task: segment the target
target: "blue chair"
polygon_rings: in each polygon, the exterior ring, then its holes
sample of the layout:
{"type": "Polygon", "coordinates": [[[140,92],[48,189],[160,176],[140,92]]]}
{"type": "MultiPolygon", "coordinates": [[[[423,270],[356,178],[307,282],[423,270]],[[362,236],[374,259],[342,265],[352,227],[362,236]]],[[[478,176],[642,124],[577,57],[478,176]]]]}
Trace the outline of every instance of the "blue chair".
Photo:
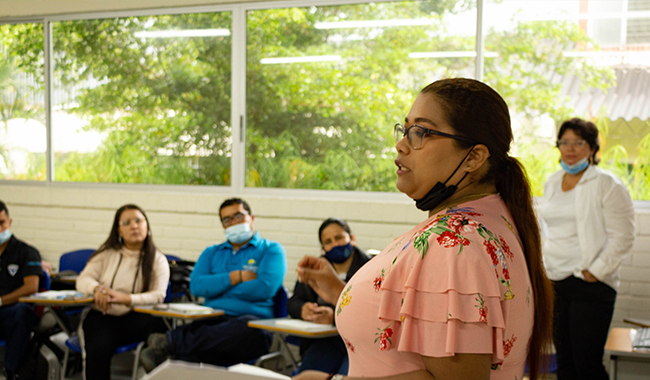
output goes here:
{"type": "Polygon", "coordinates": [[[274,318],[283,318],[288,316],[287,301],[288,303],[288,292],[287,288],[283,285],[276,293],[273,298],[274,318]]]}
{"type": "Polygon", "coordinates": [[[59,268],[59,272],[67,270],[73,271],[78,274],[82,271],[91,255],[97,250],[94,249],[81,249],[65,253],[60,257],[59,268]]]}
{"type": "MultiPolygon", "coordinates": [[[[139,365],[140,354],[145,343],[144,340],[140,342],[136,342],[122,346],[117,348],[115,354],[118,354],[130,351],[135,350],[134,355],[134,362],[132,372],[132,380],[136,380],[137,378],[138,367],[139,365]]],[[[69,356],[70,349],[71,350],[81,355],[82,351],[80,344],[79,337],[75,335],[65,341],[66,348],[63,361],[62,373],[63,379],[66,375],[67,367],[69,356]]]]}

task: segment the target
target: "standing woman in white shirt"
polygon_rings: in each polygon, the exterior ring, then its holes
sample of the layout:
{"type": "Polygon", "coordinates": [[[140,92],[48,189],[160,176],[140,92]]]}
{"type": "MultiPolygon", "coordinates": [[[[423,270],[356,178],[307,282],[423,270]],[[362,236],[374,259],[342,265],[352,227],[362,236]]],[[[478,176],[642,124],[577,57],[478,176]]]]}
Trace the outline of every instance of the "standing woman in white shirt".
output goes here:
{"type": "Polygon", "coordinates": [[[90,380],[110,380],[110,367],[111,359],[117,348],[124,345],[145,340],[150,333],[167,331],[161,319],[132,311],[132,306],[160,303],[164,301],[169,279],[169,265],[164,255],[158,251],[154,244],[146,215],[142,209],[135,205],[129,204],[121,207],[117,210],[109,237],[91,257],[76,282],[77,291],[94,295],[95,303],[84,319],[80,331],[84,353],[85,379],[90,380]]]}
{"type": "Polygon", "coordinates": [[[632,201],[625,184],[611,173],[596,166],[598,162],[596,155],[599,149],[598,128],[591,122],[575,118],[562,123],[559,131],[557,145],[561,155],[561,170],[551,175],[545,184],[541,215],[546,239],[543,246],[544,259],[548,276],[554,282],[555,296],[554,341],[557,350],[558,368],[558,380],[568,379],[575,380],[605,380],[609,378],[602,363],[603,352],[612,318],[619,280],[620,265],[631,250],[634,238],[634,210],[632,201]]]}

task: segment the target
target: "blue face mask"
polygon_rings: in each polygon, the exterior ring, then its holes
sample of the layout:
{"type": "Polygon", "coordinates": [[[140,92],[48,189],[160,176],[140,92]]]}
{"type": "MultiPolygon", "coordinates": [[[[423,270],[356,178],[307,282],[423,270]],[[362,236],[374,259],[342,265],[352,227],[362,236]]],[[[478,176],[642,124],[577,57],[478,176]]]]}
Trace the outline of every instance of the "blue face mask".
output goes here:
{"type": "Polygon", "coordinates": [[[227,240],[234,244],[243,244],[252,237],[253,233],[249,223],[241,223],[229,227],[225,229],[225,233],[227,240]]]}
{"type": "Polygon", "coordinates": [[[569,165],[562,160],[560,162],[561,167],[568,173],[574,175],[579,173],[585,169],[589,166],[589,163],[586,157],[579,161],[575,164],[571,165],[569,165]]]}
{"type": "Polygon", "coordinates": [[[2,232],[0,232],[0,245],[3,244],[11,238],[12,234],[9,229],[7,229],[2,232]]]}
{"type": "Polygon", "coordinates": [[[351,242],[347,244],[342,246],[335,246],[330,250],[325,253],[326,258],[333,263],[342,263],[349,258],[353,251],[353,247],[351,242]]]}

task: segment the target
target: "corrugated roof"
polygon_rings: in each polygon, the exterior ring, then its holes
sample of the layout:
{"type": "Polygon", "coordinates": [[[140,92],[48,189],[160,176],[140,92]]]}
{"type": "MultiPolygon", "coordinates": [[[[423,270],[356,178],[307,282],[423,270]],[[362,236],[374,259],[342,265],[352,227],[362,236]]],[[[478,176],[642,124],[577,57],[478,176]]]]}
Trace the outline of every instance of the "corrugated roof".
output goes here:
{"type": "Polygon", "coordinates": [[[597,115],[603,107],[610,120],[615,120],[622,118],[629,121],[635,118],[642,120],[650,120],[650,67],[644,66],[636,66],[620,65],[614,67],[616,78],[616,85],[608,89],[606,93],[602,90],[591,88],[585,91],[580,92],[581,80],[575,76],[564,76],[563,81],[563,95],[569,96],[572,100],[577,115],[597,115]]]}

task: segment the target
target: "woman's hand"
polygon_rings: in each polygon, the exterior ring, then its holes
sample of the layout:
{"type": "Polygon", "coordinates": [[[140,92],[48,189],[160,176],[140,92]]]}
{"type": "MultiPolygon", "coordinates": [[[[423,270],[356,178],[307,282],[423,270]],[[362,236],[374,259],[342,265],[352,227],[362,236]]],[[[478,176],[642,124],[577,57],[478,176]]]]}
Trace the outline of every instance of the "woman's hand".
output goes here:
{"type": "Polygon", "coordinates": [[[325,380],[329,377],[328,373],[312,370],[306,370],[297,375],[292,378],[294,380],[325,380]]]}
{"type": "Polygon", "coordinates": [[[301,310],[301,319],[321,324],[333,324],[334,318],[333,309],[327,306],[320,306],[316,303],[310,302],[305,302],[301,310]]]}
{"type": "Polygon", "coordinates": [[[107,289],[106,289],[109,296],[109,302],[112,303],[123,304],[127,306],[130,306],[132,301],[131,299],[131,295],[129,294],[123,293],[109,288],[107,289]]]}
{"type": "Polygon", "coordinates": [[[590,283],[594,283],[599,281],[592,273],[587,270],[582,270],[582,274],[586,282],[590,283]]]}
{"type": "Polygon", "coordinates": [[[94,299],[95,303],[105,315],[110,307],[110,297],[108,293],[109,288],[100,285],[95,288],[94,299]]]}
{"type": "Polygon", "coordinates": [[[335,305],[337,301],[345,285],[345,284],[338,276],[331,264],[324,258],[319,258],[311,256],[306,256],[299,261],[297,269],[298,277],[299,281],[307,284],[322,298],[327,302],[335,305]]]}

